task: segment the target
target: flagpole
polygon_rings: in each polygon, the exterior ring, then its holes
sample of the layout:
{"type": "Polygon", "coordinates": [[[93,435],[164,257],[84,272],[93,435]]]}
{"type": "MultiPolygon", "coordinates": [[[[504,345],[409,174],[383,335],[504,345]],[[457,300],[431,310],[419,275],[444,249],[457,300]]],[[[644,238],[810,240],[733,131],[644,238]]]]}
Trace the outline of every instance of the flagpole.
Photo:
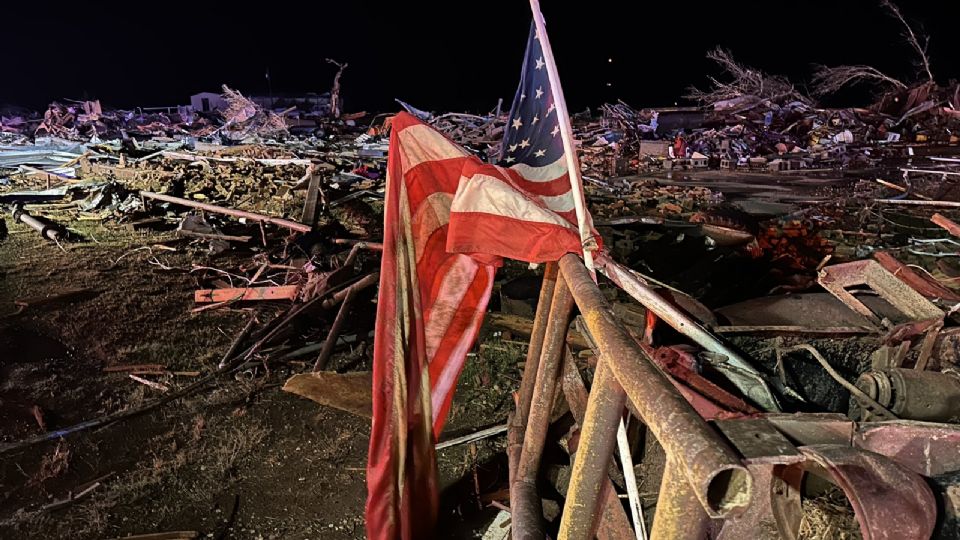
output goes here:
{"type": "Polygon", "coordinates": [[[546,66],[553,102],[556,112],[565,154],[583,252],[584,264],[596,281],[592,251],[595,245],[586,215],[586,207],[581,176],[573,136],[572,129],[551,47],[546,33],[545,24],[539,5],[539,0],[529,0],[537,33],[546,66]]]}
{"type": "MultiPolygon", "coordinates": [[[[596,282],[596,275],[592,251],[596,246],[587,219],[586,205],[580,170],[573,138],[572,128],[551,46],[546,33],[545,24],[539,5],[539,0],[530,0],[531,9],[547,72],[564,150],[578,224],[585,266],[596,282]]],[[[638,488],[624,422],[621,418],[617,432],[617,441],[630,501],[630,506],[637,538],[643,540],[647,537],[640,506],[638,488]]]]}

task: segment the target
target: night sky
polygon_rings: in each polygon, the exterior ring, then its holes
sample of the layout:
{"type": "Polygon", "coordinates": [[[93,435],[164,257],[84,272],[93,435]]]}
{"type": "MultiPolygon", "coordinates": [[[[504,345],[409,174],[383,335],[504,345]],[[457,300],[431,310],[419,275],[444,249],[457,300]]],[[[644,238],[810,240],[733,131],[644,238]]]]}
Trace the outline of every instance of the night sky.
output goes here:
{"type": "MultiPolygon", "coordinates": [[[[99,98],[107,107],[186,105],[190,93],[218,90],[223,82],[247,94],[267,94],[265,72],[269,69],[274,93],[326,92],[336,69],[323,61],[327,56],[350,64],[342,80],[346,111],[395,111],[394,97],[424,109],[487,112],[503,97],[507,108],[516,88],[530,20],[528,3],[523,0],[493,0],[484,2],[326,1],[295,4],[282,2],[220,3],[168,1],[76,2],[62,6],[47,2],[4,2],[0,50],[0,103],[42,108],[56,98],[99,98]]],[[[900,37],[901,27],[872,0],[817,0],[797,2],[671,1],[578,2],[541,0],[570,111],[575,111],[619,98],[635,106],[673,105],[691,84],[705,85],[706,75],[717,71],[703,55],[717,45],[729,48],[740,61],[801,83],[809,77],[811,64],[867,63],[905,80],[915,76],[912,52],[900,37]]],[[[934,73],[942,84],[960,76],[955,27],[960,19],[960,2],[901,2],[900,7],[908,19],[931,36],[930,53],[934,73]]],[[[856,92],[835,98],[833,104],[862,104],[868,95],[856,92]]]]}

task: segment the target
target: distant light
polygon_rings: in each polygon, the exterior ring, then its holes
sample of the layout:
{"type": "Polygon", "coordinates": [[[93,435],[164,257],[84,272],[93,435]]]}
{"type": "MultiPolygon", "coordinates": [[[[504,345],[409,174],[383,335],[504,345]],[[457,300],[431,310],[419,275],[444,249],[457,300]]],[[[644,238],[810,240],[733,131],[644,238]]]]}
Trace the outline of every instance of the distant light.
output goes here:
{"type": "Polygon", "coordinates": [[[613,59],[612,58],[608,58],[608,63],[612,63],[613,61],[613,59]]]}
{"type": "Polygon", "coordinates": [[[608,82],[606,84],[607,87],[612,87],[612,83],[608,82]]]}

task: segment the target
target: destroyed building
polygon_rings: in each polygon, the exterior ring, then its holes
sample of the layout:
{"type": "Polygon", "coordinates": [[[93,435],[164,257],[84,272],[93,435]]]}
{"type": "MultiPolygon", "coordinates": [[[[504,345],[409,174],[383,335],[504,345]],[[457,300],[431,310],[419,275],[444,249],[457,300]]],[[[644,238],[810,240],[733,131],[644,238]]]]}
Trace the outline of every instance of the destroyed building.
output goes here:
{"type": "Polygon", "coordinates": [[[439,109],[428,102],[393,100],[380,114],[349,109],[350,80],[366,66],[316,57],[314,64],[332,68],[324,89],[299,95],[231,85],[191,95],[189,106],[117,108],[103,98],[57,98],[42,108],[0,108],[0,538],[218,538],[423,538],[960,539],[960,84],[937,74],[918,26],[887,0],[876,8],[905,34],[904,58],[917,58],[915,78],[895,78],[867,65],[815,67],[807,83],[747,66],[725,48],[704,51],[719,73],[689,76],[688,101],[658,107],[622,99],[569,111],[559,84],[576,64],[558,63],[536,1],[521,70],[514,100],[490,94],[484,112],[439,109]],[[856,81],[874,83],[877,92],[854,106],[835,106],[832,96],[856,81]]]}

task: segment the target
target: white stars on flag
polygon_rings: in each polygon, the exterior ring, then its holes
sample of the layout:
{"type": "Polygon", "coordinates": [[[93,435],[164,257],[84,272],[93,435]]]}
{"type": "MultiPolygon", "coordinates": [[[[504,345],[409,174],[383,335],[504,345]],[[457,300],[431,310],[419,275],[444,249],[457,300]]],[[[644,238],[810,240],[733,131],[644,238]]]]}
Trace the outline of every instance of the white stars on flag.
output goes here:
{"type": "Polygon", "coordinates": [[[519,144],[519,148],[524,149],[530,146],[530,140],[528,137],[527,139],[523,139],[519,144]]]}
{"type": "Polygon", "coordinates": [[[545,154],[545,150],[542,149],[535,152],[534,151],[534,156],[537,157],[543,157],[545,154]]]}
{"type": "Polygon", "coordinates": [[[543,68],[545,65],[541,55],[541,57],[536,60],[536,65],[535,69],[539,70],[543,68]]]}
{"type": "Polygon", "coordinates": [[[513,128],[519,130],[522,126],[523,124],[519,116],[512,121],[512,126],[513,128]]]}
{"type": "Polygon", "coordinates": [[[559,132],[559,126],[557,125],[556,124],[551,132],[550,132],[552,136],[556,137],[556,136],[559,132]]]}
{"type": "Polygon", "coordinates": [[[551,102],[548,107],[546,115],[548,116],[551,113],[556,109],[555,104],[551,102]]]}
{"type": "Polygon", "coordinates": [[[538,99],[542,97],[544,93],[542,89],[542,86],[541,86],[536,89],[536,93],[535,98],[538,99]]]}
{"type": "Polygon", "coordinates": [[[532,120],[532,124],[535,125],[539,120],[538,116],[536,115],[535,115],[532,120]]]}

